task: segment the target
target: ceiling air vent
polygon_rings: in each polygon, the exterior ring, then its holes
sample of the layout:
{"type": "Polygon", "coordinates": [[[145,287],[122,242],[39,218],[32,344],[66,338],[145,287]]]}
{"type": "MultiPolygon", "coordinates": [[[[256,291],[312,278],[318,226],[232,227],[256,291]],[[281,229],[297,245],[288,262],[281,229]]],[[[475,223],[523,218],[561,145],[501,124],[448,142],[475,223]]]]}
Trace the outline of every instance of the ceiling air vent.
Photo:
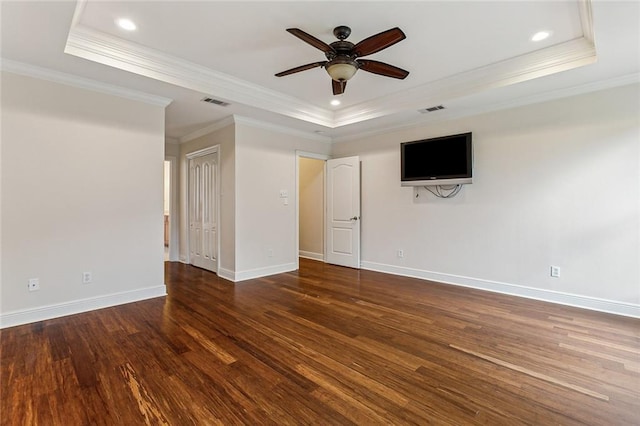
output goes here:
{"type": "Polygon", "coordinates": [[[438,105],[436,106],[425,108],[419,110],[417,111],[423,114],[436,111],[445,109],[446,108],[442,105],[438,105]]]}
{"type": "Polygon", "coordinates": [[[210,97],[206,97],[200,100],[207,103],[209,103],[213,104],[224,107],[231,105],[229,103],[216,99],[210,97]]]}

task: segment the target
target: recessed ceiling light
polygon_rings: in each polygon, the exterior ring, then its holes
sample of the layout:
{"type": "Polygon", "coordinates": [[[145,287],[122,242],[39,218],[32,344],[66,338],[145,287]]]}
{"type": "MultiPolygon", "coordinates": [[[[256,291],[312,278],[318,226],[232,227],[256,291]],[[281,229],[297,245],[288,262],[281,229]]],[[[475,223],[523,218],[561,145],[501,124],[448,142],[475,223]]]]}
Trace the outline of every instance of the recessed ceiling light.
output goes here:
{"type": "Polygon", "coordinates": [[[122,18],[116,20],[117,25],[121,28],[128,31],[133,31],[137,29],[136,24],[131,20],[126,18],[122,18]]]}
{"type": "Polygon", "coordinates": [[[333,106],[337,106],[341,104],[340,100],[336,99],[332,99],[334,100],[331,100],[330,104],[333,106]]]}
{"type": "Polygon", "coordinates": [[[531,40],[535,42],[544,40],[544,39],[548,38],[551,34],[551,32],[547,31],[540,31],[536,33],[531,37],[531,40]]]}

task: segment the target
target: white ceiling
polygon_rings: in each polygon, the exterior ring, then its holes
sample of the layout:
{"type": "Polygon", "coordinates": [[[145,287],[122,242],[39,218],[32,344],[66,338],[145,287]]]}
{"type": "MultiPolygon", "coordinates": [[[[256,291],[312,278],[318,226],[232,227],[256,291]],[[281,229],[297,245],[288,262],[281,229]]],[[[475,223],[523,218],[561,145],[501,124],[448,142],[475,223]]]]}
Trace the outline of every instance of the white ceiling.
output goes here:
{"type": "Polygon", "coordinates": [[[174,100],[167,108],[166,135],[179,140],[233,114],[310,133],[320,132],[336,141],[369,132],[504,107],[637,81],[640,69],[640,2],[537,1],[529,2],[441,1],[313,2],[175,1],[120,2],[91,0],[76,2],[1,2],[3,69],[22,69],[28,64],[174,100]],[[406,34],[408,39],[369,57],[411,71],[406,80],[397,80],[359,71],[350,81],[338,107],[328,105],[332,97],[330,78],[320,67],[278,79],[274,73],[324,59],[323,53],[286,32],[286,28],[297,27],[330,44],[335,39],[331,31],[338,25],[349,25],[353,31],[348,40],[355,42],[398,25],[406,34]],[[131,18],[139,29],[128,33],[115,25],[116,18],[131,18]],[[205,94],[230,103],[229,107],[220,107],[199,102],[205,94]],[[551,37],[537,44],[529,40],[532,34],[540,30],[552,31],[551,37]],[[445,110],[423,115],[416,110],[438,104],[446,105],[445,110]]]}

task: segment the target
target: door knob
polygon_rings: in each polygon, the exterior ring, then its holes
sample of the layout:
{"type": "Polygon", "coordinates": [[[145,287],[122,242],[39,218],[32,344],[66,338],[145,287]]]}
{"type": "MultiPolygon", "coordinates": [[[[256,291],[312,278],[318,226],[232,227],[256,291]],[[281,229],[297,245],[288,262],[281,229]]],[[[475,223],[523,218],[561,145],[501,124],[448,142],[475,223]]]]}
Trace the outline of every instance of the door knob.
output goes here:
{"type": "Polygon", "coordinates": [[[356,216],[355,216],[351,218],[350,219],[350,220],[355,221],[356,221],[360,218],[356,216]]]}

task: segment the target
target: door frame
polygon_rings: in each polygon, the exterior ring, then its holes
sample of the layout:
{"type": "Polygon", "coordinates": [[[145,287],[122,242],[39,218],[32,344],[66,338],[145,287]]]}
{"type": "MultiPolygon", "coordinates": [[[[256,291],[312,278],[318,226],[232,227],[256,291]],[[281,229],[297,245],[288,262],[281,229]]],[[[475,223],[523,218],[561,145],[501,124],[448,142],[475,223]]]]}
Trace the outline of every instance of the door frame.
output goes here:
{"type": "Polygon", "coordinates": [[[215,172],[215,213],[217,230],[215,243],[217,256],[215,273],[217,274],[220,268],[220,259],[221,255],[220,248],[220,186],[220,144],[187,153],[185,156],[187,165],[186,176],[187,183],[186,192],[186,263],[191,265],[191,251],[189,226],[191,202],[190,195],[191,182],[190,173],[191,161],[196,158],[214,153],[217,166],[215,172]]]}
{"type": "Polygon", "coordinates": [[[177,167],[177,157],[173,156],[165,156],[165,161],[169,161],[170,165],[170,171],[169,194],[170,199],[169,214],[170,215],[169,222],[170,231],[169,236],[169,261],[179,261],[179,232],[178,209],[178,205],[179,201],[177,196],[178,192],[178,179],[179,179],[177,167]]]}
{"type": "MultiPolygon", "coordinates": [[[[295,192],[296,196],[295,211],[295,239],[294,237],[295,245],[295,269],[299,270],[299,224],[300,220],[299,216],[300,212],[300,202],[299,198],[300,184],[299,180],[300,178],[299,162],[300,158],[309,158],[324,161],[324,165],[323,174],[326,179],[326,161],[332,158],[328,155],[296,150],[295,161],[295,192]]],[[[323,185],[323,211],[326,210],[326,185],[323,185]]],[[[327,239],[324,235],[326,228],[326,211],[323,216],[323,239],[327,239]]],[[[326,256],[326,241],[323,242],[324,250],[323,256],[326,256]]]]}

